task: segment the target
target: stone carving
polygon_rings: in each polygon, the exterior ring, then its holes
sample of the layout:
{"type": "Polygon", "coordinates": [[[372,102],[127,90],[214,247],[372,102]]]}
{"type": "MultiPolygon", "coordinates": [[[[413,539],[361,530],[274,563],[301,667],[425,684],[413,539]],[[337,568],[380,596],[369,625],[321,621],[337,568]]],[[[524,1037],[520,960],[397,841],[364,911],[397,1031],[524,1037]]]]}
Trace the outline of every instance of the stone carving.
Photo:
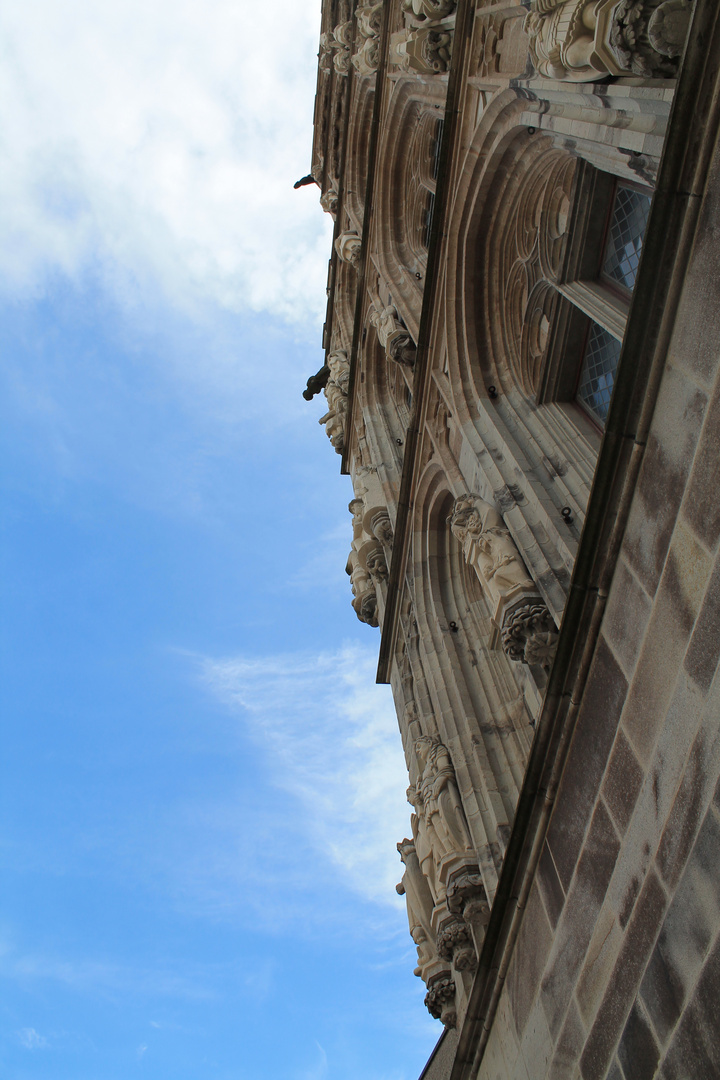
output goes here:
{"type": "Polygon", "coordinates": [[[350,264],[357,269],[359,265],[361,256],[362,248],[361,240],[356,231],[347,231],[340,234],[335,241],[335,248],[338,255],[341,260],[350,264]]]}
{"type": "Polygon", "coordinates": [[[388,569],[384,553],[380,547],[370,550],[366,557],[366,563],[368,571],[374,582],[381,580],[386,580],[388,576],[388,569]]]}
{"type": "MultiPolygon", "coordinates": [[[[377,553],[382,554],[374,537],[370,537],[365,529],[363,521],[365,510],[365,505],[362,497],[356,497],[349,504],[349,509],[353,516],[353,541],[346,569],[350,577],[353,596],[352,605],[360,621],[374,627],[379,625],[376,585],[377,581],[383,580],[381,565],[372,557],[377,553]]],[[[384,566],[384,555],[382,561],[384,566]]]]}
{"type": "Polygon", "coordinates": [[[456,0],[402,0],[402,8],[403,12],[413,15],[418,19],[423,20],[436,21],[444,18],[452,13],[456,6],[456,0]]]}
{"type": "Polygon", "coordinates": [[[477,965],[477,957],[470,928],[464,921],[454,919],[444,923],[437,936],[436,941],[437,954],[440,958],[452,963],[456,971],[473,971],[477,965]]]}
{"type": "MultiPolygon", "coordinates": [[[[329,406],[328,411],[319,419],[319,423],[325,426],[326,433],[337,453],[341,454],[344,446],[345,430],[347,414],[347,399],[350,367],[347,354],[344,350],[337,350],[329,355],[327,362],[328,373],[324,391],[329,406]]],[[[307,389],[311,389],[309,379],[307,389]]]]}
{"type": "Polygon", "coordinates": [[[359,620],[375,628],[379,625],[377,613],[377,596],[374,585],[369,573],[358,561],[353,560],[352,555],[349,564],[349,571],[353,596],[352,606],[356,613],[359,620]]]}
{"type": "Polygon", "coordinates": [[[464,868],[457,874],[452,876],[447,888],[446,899],[448,909],[451,913],[461,916],[468,923],[472,925],[478,923],[485,926],[489,918],[490,910],[486,892],[482,878],[479,873],[464,868]]]}
{"type": "Polygon", "coordinates": [[[495,618],[502,629],[502,648],[511,660],[540,665],[548,671],[551,665],[557,640],[557,630],[551,615],[543,602],[502,517],[496,508],[476,494],[464,494],[455,501],[453,512],[448,521],[453,533],[462,545],[465,559],[475,570],[488,598],[492,603],[495,618]]]}
{"type": "Polygon", "coordinates": [[[406,327],[401,322],[394,304],[380,307],[374,305],[370,310],[369,322],[376,330],[378,339],[385,350],[388,359],[407,366],[413,366],[416,353],[416,347],[406,327]]]}
{"type": "Polygon", "coordinates": [[[530,10],[525,18],[524,28],[530,39],[529,50],[532,61],[538,73],[550,78],[569,81],[589,81],[631,73],[647,77],[672,77],[677,71],[676,57],[680,55],[689,24],[689,4],[684,11],[681,0],[553,0],[531,0],[530,10]]]}
{"type": "Polygon", "coordinates": [[[541,602],[526,601],[506,612],[503,622],[502,633],[503,649],[510,659],[540,666],[549,671],[556,649],[558,634],[553,620],[545,605],[541,602]]]}
{"type": "Polygon", "coordinates": [[[689,28],[691,16],[691,5],[688,0],[665,0],[653,13],[649,21],[647,33],[652,48],[659,54],[674,58],[679,57],[682,53],[689,28]]]}
{"type": "Polygon", "coordinates": [[[621,0],[613,12],[610,34],[610,45],[621,66],[637,75],[646,77],[661,76],[671,77],[677,73],[676,58],[681,55],[690,20],[690,4],[683,7],[666,2],[659,5],[651,0],[621,0]]]}
{"type": "Polygon", "coordinates": [[[320,195],[320,204],[324,211],[328,213],[335,219],[338,207],[338,198],[337,179],[332,178],[330,187],[320,195]]]}
{"type": "Polygon", "coordinates": [[[393,540],[393,528],[389,517],[387,511],[381,510],[372,518],[371,527],[374,536],[386,547],[391,547],[393,540]]]}
{"type": "Polygon", "coordinates": [[[457,1020],[457,1014],[455,1004],[455,985],[454,980],[446,975],[441,975],[430,981],[428,988],[428,992],[425,997],[425,1004],[433,1018],[440,1020],[447,1027],[455,1027],[457,1020]]]}
{"type": "Polygon", "coordinates": [[[376,38],[379,34],[381,29],[382,19],[383,0],[367,0],[359,5],[356,11],[356,19],[359,34],[365,38],[376,38]]]}
{"type": "Polygon", "coordinates": [[[405,869],[402,880],[395,889],[401,895],[405,895],[411,936],[417,947],[418,962],[413,974],[427,978],[427,968],[438,959],[433,944],[432,918],[433,900],[426,880],[422,873],[413,841],[406,838],[396,845],[405,869]]]}
{"type": "Polygon", "coordinates": [[[449,752],[436,736],[421,736],[414,744],[420,775],[416,785],[411,785],[407,790],[408,800],[417,812],[411,816],[414,841],[419,862],[435,901],[444,899],[444,888],[440,873],[441,866],[449,856],[462,856],[474,851],[449,752]]]}
{"type": "Polygon", "coordinates": [[[391,61],[403,70],[426,74],[439,74],[448,70],[452,49],[453,29],[433,24],[393,35],[391,54],[391,61]]]}
{"type": "Polygon", "coordinates": [[[519,586],[534,589],[534,583],[531,578],[501,514],[490,504],[477,495],[465,494],[456,499],[452,514],[448,521],[453,533],[462,545],[467,561],[476,565],[484,582],[490,586],[497,600],[519,586]]]}
{"type": "Polygon", "coordinates": [[[369,37],[352,57],[352,63],[360,75],[365,76],[370,76],[377,72],[379,64],[379,43],[377,37],[369,37]]]}
{"type": "Polygon", "coordinates": [[[358,32],[363,41],[352,58],[352,63],[360,75],[371,75],[376,72],[379,64],[379,36],[382,20],[382,0],[367,0],[356,10],[356,17],[358,32]]]}

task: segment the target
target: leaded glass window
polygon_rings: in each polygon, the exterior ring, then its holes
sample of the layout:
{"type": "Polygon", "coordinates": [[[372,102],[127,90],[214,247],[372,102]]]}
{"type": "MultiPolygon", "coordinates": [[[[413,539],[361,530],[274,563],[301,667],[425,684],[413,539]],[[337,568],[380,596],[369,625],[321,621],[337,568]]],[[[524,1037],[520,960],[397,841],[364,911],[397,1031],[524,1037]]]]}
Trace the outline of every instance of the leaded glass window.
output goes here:
{"type": "Polygon", "coordinates": [[[651,197],[632,188],[619,185],[616,191],[609,225],[609,229],[602,269],[602,274],[631,293],[634,288],[651,201],[651,197]]]}
{"type": "Polygon", "coordinates": [[[590,412],[603,424],[607,417],[621,347],[621,343],[599,324],[591,322],[577,389],[577,397],[590,412]]]}

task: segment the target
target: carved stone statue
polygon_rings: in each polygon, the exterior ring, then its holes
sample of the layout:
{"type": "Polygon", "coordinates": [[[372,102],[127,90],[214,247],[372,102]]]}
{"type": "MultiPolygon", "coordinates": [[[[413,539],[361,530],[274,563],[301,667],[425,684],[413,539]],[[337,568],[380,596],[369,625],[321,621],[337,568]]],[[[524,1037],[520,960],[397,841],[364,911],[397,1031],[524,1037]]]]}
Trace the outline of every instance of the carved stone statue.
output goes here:
{"type": "Polygon", "coordinates": [[[422,736],[415,742],[415,749],[421,774],[416,788],[419,802],[422,806],[423,818],[437,863],[447,854],[472,852],[473,846],[455,777],[455,772],[448,750],[436,736],[422,736]]]}
{"type": "Polygon", "coordinates": [[[491,504],[474,494],[465,494],[456,499],[449,522],[452,532],[461,543],[467,561],[476,565],[482,579],[487,585],[496,600],[518,587],[526,587],[535,591],[535,585],[531,578],[501,514],[491,504]]]}
{"type": "Polygon", "coordinates": [[[362,249],[361,239],[356,231],[347,231],[338,236],[335,241],[335,247],[338,255],[341,260],[349,263],[357,269],[359,265],[362,249]]]}
{"type": "Polygon", "coordinates": [[[396,845],[405,869],[401,883],[397,887],[397,891],[401,896],[405,894],[411,935],[417,947],[418,957],[418,965],[413,973],[427,978],[427,967],[437,959],[433,941],[432,919],[433,899],[426,880],[422,873],[413,841],[405,839],[396,845]]]}
{"type": "Polygon", "coordinates": [[[502,648],[511,660],[542,666],[547,671],[551,666],[557,641],[557,628],[528,571],[503,518],[493,506],[476,494],[465,494],[456,499],[452,514],[448,520],[452,532],[462,545],[465,559],[475,570],[502,630],[502,648]]]}
{"type": "Polygon", "coordinates": [[[385,348],[388,359],[409,366],[414,364],[416,352],[416,347],[406,327],[400,322],[397,311],[394,305],[388,305],[383,308],[372,307],[369,316],[369,324],[375,328],[381,345],[385,348]]]}

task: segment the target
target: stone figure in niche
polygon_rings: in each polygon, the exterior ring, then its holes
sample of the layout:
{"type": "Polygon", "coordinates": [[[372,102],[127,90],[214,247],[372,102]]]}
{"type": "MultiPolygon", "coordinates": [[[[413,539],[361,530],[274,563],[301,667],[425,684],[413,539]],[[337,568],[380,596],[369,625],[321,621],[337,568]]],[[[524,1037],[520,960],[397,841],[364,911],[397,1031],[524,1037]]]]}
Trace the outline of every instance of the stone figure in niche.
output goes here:
{"type": "Polygon", "coordinates": [[[452,515],[448,520],[453,533],[462,545],[466,560],[470,563],[475,563],[482,579],[490,587],[497,600],[520,586],[534,590],[535,586],[506,525],[500,513],[491,504],[474,494],[464,494],[455,501],[452,515]]]}
{"type": "Polygon", "coordinates": [[[356,231],[347,231],[338,236],[335,241],[335,248],[340,259],[345,262],[349,263],[357,269],[359,265],[361,256],[362,248],[361,240],[356,231]]]}
{"type": "Polygon", "coordinates": [[[448,522],[453,533],[462,545],[466,562],[474,568],[483,587],[495,608],[495,616],[500,626],[503,651],[512,660],[540,666],[549,671],[557,642],[557,628],[529,573],[502,517],[492,505],[476,494],[464,494],[457,499],[448,522]]]}
{"type": "Polygon", "coordinates": [[[415,808],[416,813],[411,814],[411,826],[416,853],[422,872],[430,890],[434,903],[438,900],[440,893],[440,888],[437,880],[436,859],[432,841],[432,837],[425,821],[424,805],[417,785],[410,785],[406,791],[408,802],[415,808]]]}
{"type": "Polygon", "coordinates": [[[388,359],[407,366],[413,366],[415,359],[416,347],[407,329],[400,321],[397,310],[394,305],[389,305],[379,308],[373,305],[369,315],[369,322],[376,330],[378,339],[385,350],[388,359]]]}
{"type": "MultiPolygon", "coordinates": [[[[325,395],[329,406],[328,412],[319,419],[319,423],[325,426],[326,433],[337,453],[342,453],[344,445],[345,430],[347,414],[347,398],[349,378],[349,363],[346,352],[342,350],[336,350],[328,356],[327,365],[328,373],[325,384],[325,395]]],[[[310,380],[307,387],[310,389],[310,380]]]]}
{"type": "Polygon", "coordinates": [[[415,750],[421,772],[417,785],[417,791],[430,841],[438,861],[445,855],[473,851],[473,846],[455,777],[455,771],[447,749],[437,737],[424,735],[415,741],[415,750]]]}
{"type": "Polygon", "coordinates": [[[434,936],[431,923],[433,906],[433,899],[426,880],[422,872],[413,840],[405,839],[396,845],[405,869],[401,883],[396,887],[398,894],[405,895],[411,936],[417,947],[418,965],[414,971],[414,975],[423,976],[428,965],[437,959],[433,942],[434,936]]]}

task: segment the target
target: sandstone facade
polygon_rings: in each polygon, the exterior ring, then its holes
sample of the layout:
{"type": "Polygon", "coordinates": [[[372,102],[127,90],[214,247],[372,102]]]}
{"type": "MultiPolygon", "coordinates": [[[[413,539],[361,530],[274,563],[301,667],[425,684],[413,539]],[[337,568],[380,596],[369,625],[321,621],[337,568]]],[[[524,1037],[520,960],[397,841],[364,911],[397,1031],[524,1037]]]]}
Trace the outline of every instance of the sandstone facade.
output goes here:
{"type": "Polygon", "coordinates": [[[720,115],[720,14],[710,0],[536,0],[324,0],[311,172],[335,224],[323,342],[327,359],[304,393],[325,392],[329,407],[321,422],[353,483],[348,566],[353,606],[360,620],[380,630],[378,679],[392,685],[408,769],[409,834],[398,843],[403,893],[428,1009],[452,1031],[425,1072],[462,1080],[720,1077],[720,678],[720,489],[720,160],[716,148],[720,115]]]}

